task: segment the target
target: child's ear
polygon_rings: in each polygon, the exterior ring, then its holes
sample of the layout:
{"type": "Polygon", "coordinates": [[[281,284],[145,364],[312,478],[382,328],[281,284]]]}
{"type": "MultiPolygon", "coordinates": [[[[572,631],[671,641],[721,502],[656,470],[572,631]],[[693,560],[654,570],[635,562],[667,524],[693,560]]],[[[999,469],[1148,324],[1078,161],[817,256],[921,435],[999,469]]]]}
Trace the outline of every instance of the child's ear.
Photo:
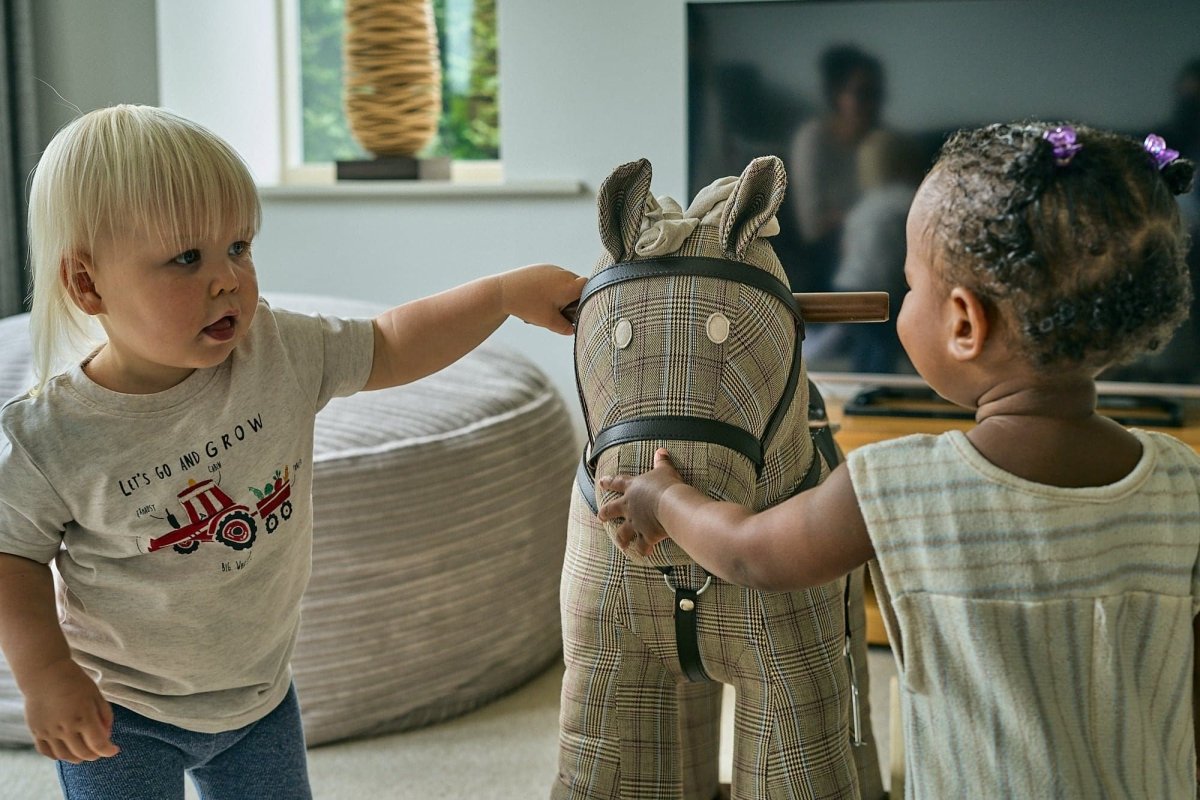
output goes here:
{"type": "Polygon", "coordinates": [[[961,361],[969,361],[979,357],[982,353],[990,332],[990,325],[985,305],[975,293],[963,286],[955,286],[951,290],[947,301],[950,305],[951,325],[949,347],[952,356],[961,361]]]}
{"type": "Polygon", "coordinates": [[[86,314],[93,316],[103,311],[102,299],[96,288],[92,274],[93,267],[90,257],[85,254],[64,256],[60,265],[60,277],[67,292],[77,307],[86,314]]]}

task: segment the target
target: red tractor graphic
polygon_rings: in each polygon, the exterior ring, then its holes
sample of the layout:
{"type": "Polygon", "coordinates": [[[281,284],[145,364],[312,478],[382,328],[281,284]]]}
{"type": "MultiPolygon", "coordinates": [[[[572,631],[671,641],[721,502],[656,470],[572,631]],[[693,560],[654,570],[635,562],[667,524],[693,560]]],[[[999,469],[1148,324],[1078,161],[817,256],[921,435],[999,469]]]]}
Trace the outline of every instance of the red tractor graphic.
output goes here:
{"type": "Polygon", "coordinates": [[[290,480],[286,482],[277,475],[275,482],[264,487],[270,491],[256,501],[255,509],[236,503],[212,479],[191,484],[177,495],[181,505],[189,519],[188,524],[179,526],[174,517],[169,518],[175,530],[162,536],[151,539],[149,547],[150,552],[172,546],[177,552],[187,554],[195,551],[201,542],[218,541],[235,550],[250,548],[255,540],[257,530],[256,515],[265,520],[268,534],[278,528],[279,518],[288,519],[292,512],[290,480]]]}

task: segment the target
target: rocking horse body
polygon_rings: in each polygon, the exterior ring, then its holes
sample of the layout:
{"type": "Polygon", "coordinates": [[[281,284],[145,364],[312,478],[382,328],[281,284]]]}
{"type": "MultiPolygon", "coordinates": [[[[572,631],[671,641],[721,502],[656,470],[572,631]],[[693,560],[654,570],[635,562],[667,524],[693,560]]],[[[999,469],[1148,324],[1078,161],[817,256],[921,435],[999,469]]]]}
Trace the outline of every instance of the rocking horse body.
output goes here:
{"type": "Polygon", "coordinates": [[[764,509],[821,480],[838,459],[835,446],[809,434],[810,392],[800,351],[804,325],[779,263],[763,236],[772,233],[787,179],[778,158],[752,161],[740,178],[722,179],[700,193],[686,212],[650,194],[651,167],[645,160],[619,166],[605,182],[597,199],[604,251],[579,302],[575,363],[589,441],[573,496],[561,593],[566,672],[562,691],[559,774],[553,797],[709,800],[717,795],[717,752],[722,682],[736,687],[733,798],[877,798],[883,796],[866,703],[866,665],[861,572],[850,580],[795,593],[762,593],[726,583],[708,575],[671,541],[663,542],[645,559],[616,550],[595,513],[595,474],[638,473],[651,467],[654,449],[666,445],[685,479],[716,497],[764,509]],[[857,657],[859,686],[853,686],[846,651],[857,657]]]}

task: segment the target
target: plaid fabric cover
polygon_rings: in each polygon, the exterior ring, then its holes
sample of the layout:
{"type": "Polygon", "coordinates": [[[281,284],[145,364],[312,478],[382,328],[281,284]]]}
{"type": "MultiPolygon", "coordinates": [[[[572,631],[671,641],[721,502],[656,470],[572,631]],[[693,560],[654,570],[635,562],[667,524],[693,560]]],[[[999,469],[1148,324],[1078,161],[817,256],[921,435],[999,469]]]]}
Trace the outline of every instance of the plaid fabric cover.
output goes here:
{"type": "MultiPolygon", "coordinates": [[[[560,723],[560,767],[553,798],[710,799],[715,795],[720,685],[689,683],[680,668],[674,632],[674,597],[656,566],[676,566],[676,581],[697,589],[707,576],[674,542],[665,541],[647,558],[620,553],[577,490],[573,500],[560,596],[566,665],[560,723]]],[[[698,629],[703,666],[712,680],[733,684],[737,692],[733,794],[734,798],[878,798],[883,796],[867,701],[865,625],[861,569],[853,581],[851,617],[867,747],[850,748],[848,675],[842,653],[844,633],[843,581],[797,593],[763,593],[715,581],[698,600],[698,629]]],[[[633,281],[605,288],[583,305],[577,324],[576,365],[590,438],[614,422],[655,415],[697,416],[732,423],[760,437],[784,391],[795,342],[795,322],[781,302],[759,290],[731,281],[678,275],[633,281]],[[705,320],[717,311],[730,319],[729,339],[717,345],[706,336],[705,320]],[[613,329],[620,318],[632,324],[632,338],[624,348],[614,344],[613,329]]],[[[808,382],[802,371],[792,404],[768,449],[761,475],[743,455],[708,443],[653,440],[616,446],[600,454],[596,474],[638,473],[651,468],[654,449],[666,444],[684,478],[713,496],[763,509],[791,495],[810,467],[814,449],[807,426],[808,382]]],[[[723,233],[741,195],[736,193],[718,226],[700,225],[674,254],[730,258],[730,243],[741,249],[744,261],[788,282],[768,241],[723,233]]],[[[607,214],[601,190],[601,236],[610,250],[596,264],[593,274],[615,262],[613,242],[634,242],[641,224],[638,214],[607,214]]],[[[782,197],[782,168],[754,177],[775,183],[749,195],[773,215],[768,196],[782,197]]],[[[649,167],[635,174],[618,202],[640,202],[649,189],[649,167]]],[[[597,490],[601,504],[612,496],[597,490]]]]}

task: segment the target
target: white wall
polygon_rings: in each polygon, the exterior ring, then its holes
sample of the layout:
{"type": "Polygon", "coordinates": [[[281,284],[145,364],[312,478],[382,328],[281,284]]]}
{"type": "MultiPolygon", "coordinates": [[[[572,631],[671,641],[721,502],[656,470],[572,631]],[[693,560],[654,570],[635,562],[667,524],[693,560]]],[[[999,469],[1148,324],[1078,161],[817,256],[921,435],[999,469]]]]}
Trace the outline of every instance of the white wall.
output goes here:
{"type": "Polygon", "coordinates": [[[279,181],[280,103],[275,1],[271,0],[157,0],[157,39],[160,44],[157,72],[162,105],[217,131],[252,165],[258,182],[269,185],[279,181]]]}
{"type": "MultiPolygon", "coordinates": [[[[502,156],[506,179],[518,183],[545,178],[581,180],[586,188],[576,196],[299,198],[267,192],[264,202],[264,226],[254,248],[265,290],[316,292],[397,303],[510,267],[537,261],[555,262],[581,273],[588,272],[599,251],[594,205],[595,190],[615,165],[646,156],[655,165],[655,193],[679,196],[685,185],[684,1],[678,0],[500,0],[499,13],[502,156]]],[[[278,176],[277,70],[263,53],[274,53],[275,21],[260,10],[270,3],[239,0],[158,0],[158,30],[161,43],[159,72],[162,103],[215,129],[241,150],[262,182],[278,176]],[[218,57],[223,42],[228,55],[218,57]]],[[[576,405],[569,340],[511,320],[496,334],[500,341],[521,349],[550,375],[572,408],[576,405]]]]}

